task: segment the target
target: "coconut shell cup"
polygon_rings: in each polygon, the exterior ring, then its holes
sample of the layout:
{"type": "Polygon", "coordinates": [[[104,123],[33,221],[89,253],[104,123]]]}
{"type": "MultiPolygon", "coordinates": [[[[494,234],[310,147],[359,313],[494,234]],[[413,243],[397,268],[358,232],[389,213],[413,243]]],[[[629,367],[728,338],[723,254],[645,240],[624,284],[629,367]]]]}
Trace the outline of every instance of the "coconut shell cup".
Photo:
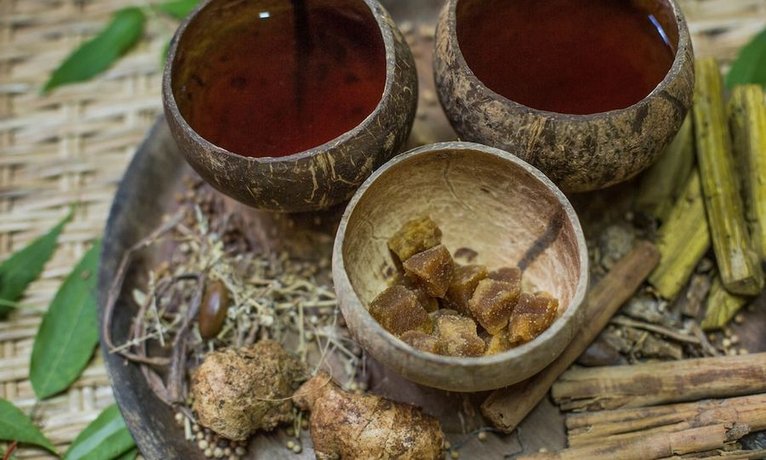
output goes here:
{"type": "MultiPolygon", "coordinates": [[[[324,209],[349,199],[362,182],[378,167],[399,152],[409,134],[415,114],[417,101],[417,75],[413,57],[402,35],[385,9],[375,0],[332,0],[340,8],[356,8],[355,13],[372,15],[377,23],[384,42],[386,58],[386,81],[381,99],[375,110],[353,129],[326,143],[304,151],[281,157],[246,157],[217,146],[196,133],[184,117],[180,99],[193,100],[193,94],[186,94],[193,85],[186,85],[194,76],[194,65],[203,65],[205,47],[216,34],[220,34],[234,19],[258,21],[258,14],[282,3],[276,0],[260,0],[244,2],[236,0],[208,0],[179,26],[170,48],[163,78],[163,103],[166,117],[173,136],[187,161],[201,177],[218,190],[249,206],[270,211],[298,212],[324,209]]],[[[259,135],[254,127],[253,136],[259,135]]]]}
{"type": "Polygon", "coordinates": [[[505,98],[488,88],[474,75],[462,55],[456,31],[459,22],[458,3],[471,2],[470,8],[482,8],[481,0],[448,0],[441,14],[437,28],[434,67],[438,96],[450,122],[461,139],[491,145],[511,152],[540,169],[566,192],[582,192],[603,188],[629,179],[653,163],[677,133],[691,105],[694,85],[693,50],[685,19],[676,0],[635,0],[638,5],[653,12],[667,33],[675,51],[674,61],[665,78],[643,99],[627,108],[586,115],[563,114],[534,109],[505,98]]]}
{"type": "Polygon", "coordinates": [[[377,170],[357,191],[345,211],[336,236],[333,255],[333,279],[341,310],[350,332],[366,351],[385,366],[414,382],[443,390],[471,392],[500,388],[523,380],[540,371],[562,352],[580,326],[583,300],[588,283],[588,260],[585,240],[577,216],[564,194],[539,170],[507,152],[474,143],[450,142],[421,147],[396,157],[377,170]],[[417,350],[384,329],[368,312],[368,304],[386,287],[395,270],[395,263],[386,241],[408,220],[429,215],[443,231],[442,243],[454,253],[461,248],[470,248],[479,254],[474,262],[493,268],[518,265],[524,272],[524,279],[559,299],[558,317],[549,328],[530,342],[496,355],[469,358],[437,355],[417,350]]]}

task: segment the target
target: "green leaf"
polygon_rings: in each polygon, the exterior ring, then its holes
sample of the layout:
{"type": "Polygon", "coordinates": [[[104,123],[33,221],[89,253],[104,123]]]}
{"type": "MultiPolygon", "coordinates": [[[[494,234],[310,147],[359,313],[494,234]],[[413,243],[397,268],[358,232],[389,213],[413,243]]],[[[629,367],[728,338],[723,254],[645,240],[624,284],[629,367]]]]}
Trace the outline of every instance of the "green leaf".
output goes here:
{"type": "Polygon", "coordinates": [[[19,443],[35,445],[46,449],[55,454],[57,453],[53,445],[24,413],[10,402],[4,399],[0,398],[0,440],[11,441],[15,441],[19,443]]]}
{"type": "Polygon", "coordinates": [[[138,448],[134,448],[129,450],[115,459],[116,460],[135,460],[138,454],[138,448]]]}
{"type": "Polygon", "coordinates": [[[145,18],[144,14],[138,7],[128,7],[115,12],[108,26],[92,39],[84,43],[80,47],[67,57],[53,73],[43,88],[43,92],[47,92],[58,86],[87,80],[104,71],[114,62],[136,43],[143,33],[145,18]]]}
{"type": "Polygon", "coordinates": [[[119,458],[133,449],[135,444],[126,426],[117,406],[113,404],[106,409],[78,435],[64,455],[63,460],[109,460],[119,458]]]}
{"type": "Polygon", "coordinates": [[[747,44],[741,49],[726,77],[726,85],[730,88],[742,84],[759,84],[766,87],[766,28],[758,34],[747,44]]]}
{"type": "Polygon", "coordinates": [[[23,294],[30,283],[39,277],[46,263],[52,257],[57,245],[57,240],[63,228],[71,218],[72,211],[67,216],[46,234],[34,240],[28,245],[12,255],[0,265],[0,318],[6,316],[23,294]]]}
{"type": "Polygon", "coordinates": [[[84,256],[60,287],[48,309],[36,336],[32,352],[30,368],[30,380],[35,393],[39,399],[44,399],[68,388],[78,377],[89,361],[98,340],[96,291],[97,271],[101,245],[97,242],[84,256]]]}
{"type": "Polygon", "coordinates": [[[178,19],[183,19],[194,10],[198,3],[198,0],[173,0],[157,4],[156,7],[159,11],[178,19]]]}

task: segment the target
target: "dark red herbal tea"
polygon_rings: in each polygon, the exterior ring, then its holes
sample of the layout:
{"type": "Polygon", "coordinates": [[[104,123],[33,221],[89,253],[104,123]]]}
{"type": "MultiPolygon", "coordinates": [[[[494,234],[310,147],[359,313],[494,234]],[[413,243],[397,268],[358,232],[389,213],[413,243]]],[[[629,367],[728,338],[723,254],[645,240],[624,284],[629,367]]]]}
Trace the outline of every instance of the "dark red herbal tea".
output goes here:
{"type": "Polygon", "coordinates": [[[376,108],[383,94],[386,73],[385,46],[376,21],[362,1],[295,0],[284,2],[284,8],[258,11],[253,18],[214,37],[215,41],[193,67],[193,73],[184,87],[174,92],[177,99],[185,97],[190,99],[178,104],[186,120],[195,131],[209,141],[232,152],[247,156],[274,157],[289,155],[323,144],[354,128],[376,108]],[[344,8],[344,4],[356,4],[354,8],[344,8]]]}
{"type": "Polygon", "coordinates": [[[677,32],[666,33],[656,16],[635,6],[630,0],[466,0],[458,4],[457,19],[457,35],[460,48],[469,67],[486,86],[502,96],[532,108],[568,114],[590,114],[628,107],[644,98],[659,84],[668,72],[674,59],[677,32]]]}

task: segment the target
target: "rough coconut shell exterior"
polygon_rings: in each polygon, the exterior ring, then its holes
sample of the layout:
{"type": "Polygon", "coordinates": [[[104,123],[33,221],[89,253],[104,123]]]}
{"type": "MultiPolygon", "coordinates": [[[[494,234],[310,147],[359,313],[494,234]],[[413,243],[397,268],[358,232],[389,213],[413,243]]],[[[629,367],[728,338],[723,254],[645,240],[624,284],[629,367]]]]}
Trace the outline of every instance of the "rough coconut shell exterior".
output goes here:
{"type": "MultiPolygon", "coordinates": [[[[209,2],[190,16],[178,29],[169,53],[163,79],[163,103],[167,120],[174,138],[189,164],[209,183],[218,190],[247,205],[264,210],[294,212],[320,210],[349,199],[362,182],[378,167],[398,153],[408,136],[415,116],[418,93],[417,75],[414,60],[406,41],[388,13],[377,1],[363,0],[380,26],[386,53],[386,81],[381,101],[374,111],[356,128],[327,143],[309,150],[279,158],[257,158],[241,156],[208,142],[192,129],[181,114],[173,93],[176,57],[186,51],[182,48],[186,43],[193,45],[199,38],[185,35],[189,23],[196,20],[202,10],[211,9],[253,8],[253,2],[209,2]]],[[[193,30],[205,30],[204,26],[193,30]]],[[[204,15],[208,18],[216,15],[204,15]]]]}
{"type": "Polygon", "coordinates": [[[453,127],[461,139],[485,144],[506,150],[537,167],[565,191],[578,192],[598,189],[627,180],[650,165],[672,140],[679,129],[691,105],[694,85],[693,50],[686,23],[676,0],[645,0],[647,4],[667,3],[672,14],[659,15],[658,19],[667,31],[677,32],[677,52],[670,71],[663,81],[643,100],[627,108],[589,115],[570,115],[536,110],[509,100],[486,87],[470,70],[460,50],[456,32],[456,11],[459,0],[449,0],[441,14],[436,33],[436,47],[434,60],[435,76],[439,99],[453,127]]]}

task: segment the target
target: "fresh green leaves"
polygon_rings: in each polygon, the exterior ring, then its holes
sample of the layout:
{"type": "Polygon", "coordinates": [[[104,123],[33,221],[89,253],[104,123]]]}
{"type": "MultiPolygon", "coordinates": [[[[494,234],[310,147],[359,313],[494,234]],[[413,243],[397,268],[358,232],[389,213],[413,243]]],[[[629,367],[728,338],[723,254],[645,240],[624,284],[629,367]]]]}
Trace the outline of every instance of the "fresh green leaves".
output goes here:
{"type": "Polygon", "coordinates": [[[36,445],[56,454],[55,448],[53,445],[24,413],[10,402],[4,399],[0,398],[0,440],[11,441],[15,441],[20,443],[36,445]]]}
{"type": "Polygon", "coordinates": [[[138,448],[133,448],[118,457],[116,457],[116,460],[135,460],[137,456],[138,452],[138,448]]]}
{"type": "Polygon", "coordinates": [[[37,398],[44,399],[68,388],[80,374],[90,359],[98,339],[96,289],[97,271],[101,245],[97,242],[85,255],[63,283],[49,307],[36,336],[33,348],[30,367],[30,379],[37,398]]]}
{"type": "Polygon", "coordinates": [[[108,460],[118,458],[132,458],[124,456],[130,454],[134,448],[135,444],[116,405],[113,404],[107,408],[78,435],[64,455],[63,460],[108,460]]]}
{"type": "Polygon", "coordinates": [[[71,211],[64,219],[46,234],[38,238],[22,249],[12,255],[0,265],[0,318],[4,317],[12,309],[12,305],[18,301],[30,283],[39,277],[46,263],[51,257],[56,247],[58,238],[63,228],[71,217],[71,211]]]}
{"type": "Polygon", "coordinates": [[[766,86],[766,28],[758,34],[747,44],[741,49],[726,77],[726,85],[730,88],[742,84],[758,84],[766,86]]]}
{"type": "Polygon", "coordinates": [[[173,0],[157,4],[156,7],[161,12],[178,19],[183,19],[198,5],[198,0],[173,0]]]}
{"type": "Polygon", "coordinates": [[[108,26],[95,37],[82,45],[68,57],[64,61],[54,72],[42,90],[47,92],[58,86],[71,83],[87,80],[107,69],[115,61],[138,41],[144,31],[145,15],[141,9],[134,7],[128,7],[116,12],[108,26]]]}

